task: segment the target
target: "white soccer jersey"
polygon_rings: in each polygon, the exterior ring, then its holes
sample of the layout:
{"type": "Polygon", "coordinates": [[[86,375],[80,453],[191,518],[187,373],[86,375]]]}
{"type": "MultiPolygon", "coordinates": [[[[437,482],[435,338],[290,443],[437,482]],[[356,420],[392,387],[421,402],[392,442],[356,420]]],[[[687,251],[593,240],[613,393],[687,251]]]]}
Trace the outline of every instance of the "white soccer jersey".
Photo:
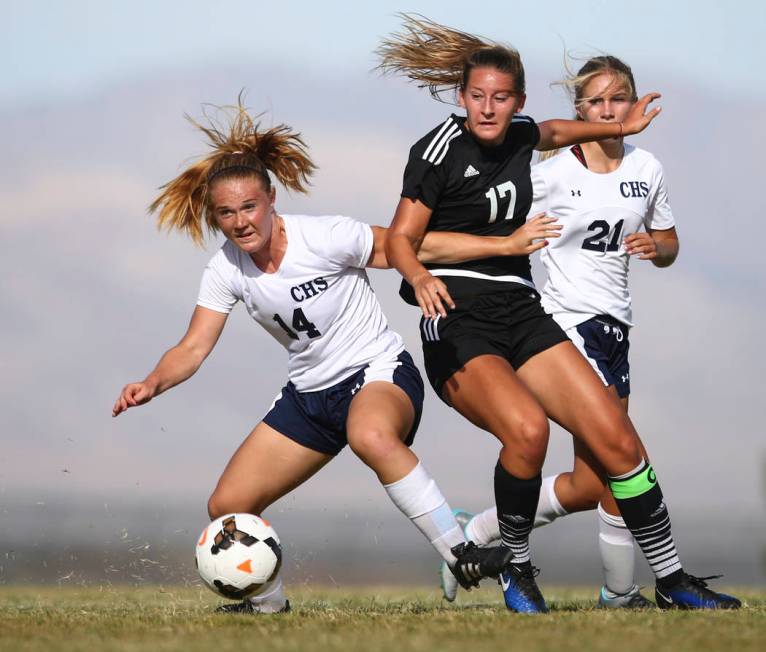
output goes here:
{"type": "Polygon", "coordinates": [[[650,153],[626,144],[623,160],[617,170],[604,175],[587,170],[570,149],[534,166],[531,173],[534,196],[530,217],[541,212],[558,219],[562,227],[561,238],[552,238],[541,253],[541,260],[547,272],[547,281],[542,293],[542,305],[565,330],[599,314],[610,315],[629,326],[633,325],[628,279],[629,257],[622,243],[624,237],[645,228],[664,230],[675,226],[668,200],[662,166],[650,153]]]}
{"type": "Polygon", "coordinates": [[[211,260],[204,271],[197,305],[228,314],[238,300],[243,302],[249,314],[288,350],[288,376],[299,391],[314,391],[327,388],[356,372],[383,354],[397,354],[405,348],[401,337],[389,328],[364,269],[373,248],[373,235],[370,226],[346,217],[336,216],[317,217],[293,215],[283,215],[288,247],[276,273],[263,273],[247,254],[228,240],[211,260]]]}

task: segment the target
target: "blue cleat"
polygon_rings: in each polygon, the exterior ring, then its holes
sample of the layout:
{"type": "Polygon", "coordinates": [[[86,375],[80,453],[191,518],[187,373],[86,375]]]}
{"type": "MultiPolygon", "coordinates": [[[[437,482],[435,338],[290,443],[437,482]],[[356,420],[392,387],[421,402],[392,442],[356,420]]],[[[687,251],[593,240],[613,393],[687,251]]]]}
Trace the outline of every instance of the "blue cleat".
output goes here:
{"type": "Polygon", "coordinates": [[[500,575],[499,582],[501,586],[506,606],[509,610],[520,613],[527,613],[532,614],[548,612],[548,608],[542,595],[536,583],[535,578],[539,573],[539,569],[528,563],[523,564],[511,564],[509,568],[500,575]]]}
{"type": "Polygon", "coordinates": [[[663,609],[737,609],[741,607],[741,601],[732,596],[713,591],[707,587],[706,580],[715,579],[722,576],[697,577],[683,573],[679,582],[670,587],[662,587],[658,585],[655,590],[655,595],[657,602],[657,606],[663,609]]]}

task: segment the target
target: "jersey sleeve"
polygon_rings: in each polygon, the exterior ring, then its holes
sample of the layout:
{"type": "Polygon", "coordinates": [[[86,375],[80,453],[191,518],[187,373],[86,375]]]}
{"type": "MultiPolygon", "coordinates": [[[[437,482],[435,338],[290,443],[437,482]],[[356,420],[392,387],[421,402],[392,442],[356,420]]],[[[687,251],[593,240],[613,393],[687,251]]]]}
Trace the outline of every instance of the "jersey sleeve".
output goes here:
{"type": "Polygon", "coordinates": [[[517,143],[523,143],[527,145],[532,149],[536,147],[540,139],[540,131],[538,126],[532,117],[522,114],[515,114],[512,119],[511,126],[513,130],[512,136],[517,143]]]}
{"type": "Polygon", "coordinates": [[[652,186],[653,195],[649,204],[649,208],[645,217],[644,222],[645,228],[655,230],[666,230],[675,226],[675,222],[669,202],[667,188],[664,178],[664,171],[661,164],[657,161],[652,186]]]}
{"type": "Polygon", "coordinates": [[[527,221],[539,213],[548,213],[549,197],[546,179],[539,164],[531,168],[530,176],[532,183],[532,190],[533,194],[532,203],[527,217],[527,221]]]}
{"type": "Polygon", "coordinates": [[[225,258],[220,250],[210,261],[203,272],[197,303],[201,307],[227,314],[231,312],[234,306],[239,299],[236,295],[231,283],[224,267],[225,258]]]}
{"type": "Polygon", "coordinates": [[[427,152],[425,144],[421,141],[411,148],[408,162],[404,172],[401,196],[411,199],[420,201],[430,209],[434,210],[446,184],[446,166],[434,163],[438,158],[432,161],[430,157],[426,156],[427,152]]]}
{"type": "Polygon", "coordinates": [[[365,268],[369,259],[374,245],[372,229],[369,225],[348,217],[338,216],[331,219],[327,232],[327,258],[341,268],[353,267],[358,268],[365,268]]]}

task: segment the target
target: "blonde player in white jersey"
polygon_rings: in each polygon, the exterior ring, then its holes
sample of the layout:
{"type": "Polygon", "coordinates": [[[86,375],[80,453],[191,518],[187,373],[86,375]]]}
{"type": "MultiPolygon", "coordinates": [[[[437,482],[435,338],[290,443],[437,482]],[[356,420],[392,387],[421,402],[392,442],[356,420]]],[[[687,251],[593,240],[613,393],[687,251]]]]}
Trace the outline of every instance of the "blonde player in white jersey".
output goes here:
{"type": "MultiPolygon", "coordinates": [[[[560,232],[539,245],[547,279],[540,301],[545,309],[557,321],[603,381],[628,410],[630,379],[628,360],[628,332],[633,324],[628,279],[629,259],[651,260],[656,267],[670,266],[677,256],[679,245],[661,164],[652,154],[624,142],[621,137],[575,145],[534,166],[531,172],[534,198],[530,214],[540,224],[560,227],[560,232]]],[[[597,508],[599,517],[599,545],[606,579],[598,600],[602,607],[646,608],[653,605],[641,595],[634,579],[634,541],[620,514],[612,494],[605,486],[603,472],[590,451],[575,438],[573,471],[544,478],[534,526],[541,526],[569,513],[597,508]]],[[[600,56],[590,59],[575,76],[563,82],[573,94],[577,118],[587,122],[622,122],[637,99],[633,74],[628,66],[613,56],[600,56]]],[[[483,545],[501,537],[494,507],[473,517],[463,512],[458,514],[469,539],[483,545]]],[[[443,573],[445,596],[453,599],[457,585],[443,573]]],[[[474,253],[463,244],[462,250],[469,256],[474,253]]]]}
{"type": "MultiPolygon", "coordinates": [[[[627,412],[630,392],[629,330],[633,325],[628,276],[630,259],[649,260],[659,268],[673,264],[680,248],[661,163],[650,153],[617,138],[575,146],[534,166],[532,173],[535,199],[531,213],[544,213],[562,224],[561,236],[541,250],[541,259],[548,276],[541,297],[542,306],[552,315],[608,387],[618,395],[627,412]]],[[[598,598],[601,607],[650,607],[634,581],[634,539],[625,525],[611,493],[605,488],[599,468],[589,451],[576,443],[574,470],[544,479],[537,516],[542,524],[565,514],[597,508],[599,517],[599,542],[605,581],[598,598]]],[[[632,69],[614,56],[594,56],[566,84],[572,91],[578,119],[591,122],[622,121],[637,97],[632,69]]]]}
{"type": "MultiPolygon", "coordinates": [[[[409,447],[421,418],[423,382],[399,335],[390,329],[366,277],[365,267],[388,267],[384,251],[385,230],[339,216],[316,217],[276,214],[276,193],[269,174],[290,189],[303,192],[314,167],[300,137],[283,124],[261,132],[240,104],[227,129],[197,125],[208,137],[213,151],[166,185],[149,210],[159,212],[158,225],[183,232],[200,244],[205,230],[223,233],[227,240],[205,269],[196,307],[187,331],[179,343],[167,351],[145,380],[125,385],[113,408],[113,416],[142,404],[193,375],[216,344],[234,305],[241,300],[250,315],[288,350],[288,381],[266,415],[232,456],[207,504],[211,519],[232,512],[262,513],[269,505],[308,479],[349,444],[356,455],[375,472],[393,502],[431,542],[464,587],[475,585],[484,576],[498,576],[513,556],[507,548],[480,549],[467,542],[443,495],[409,447]]],[[[278,577],[266,591],[248,600],[219,608],[231,612],[270,613],[290,610],[278,577]]],[[[254,365],[253,373],[271,373],[254,365]]]]}

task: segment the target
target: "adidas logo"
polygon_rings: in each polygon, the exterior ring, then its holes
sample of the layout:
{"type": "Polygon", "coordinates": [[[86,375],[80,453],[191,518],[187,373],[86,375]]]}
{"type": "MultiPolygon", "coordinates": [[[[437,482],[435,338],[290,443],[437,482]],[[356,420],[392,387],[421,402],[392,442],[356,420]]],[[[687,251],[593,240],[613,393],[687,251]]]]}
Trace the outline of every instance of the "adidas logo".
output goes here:
{"type": "Polygon", "coordinates": [[[469,164],[464,173],[464,177],[471,177],[476,176],[480,174],[478,170],[476,170],[473,166],[469,164]]]}

